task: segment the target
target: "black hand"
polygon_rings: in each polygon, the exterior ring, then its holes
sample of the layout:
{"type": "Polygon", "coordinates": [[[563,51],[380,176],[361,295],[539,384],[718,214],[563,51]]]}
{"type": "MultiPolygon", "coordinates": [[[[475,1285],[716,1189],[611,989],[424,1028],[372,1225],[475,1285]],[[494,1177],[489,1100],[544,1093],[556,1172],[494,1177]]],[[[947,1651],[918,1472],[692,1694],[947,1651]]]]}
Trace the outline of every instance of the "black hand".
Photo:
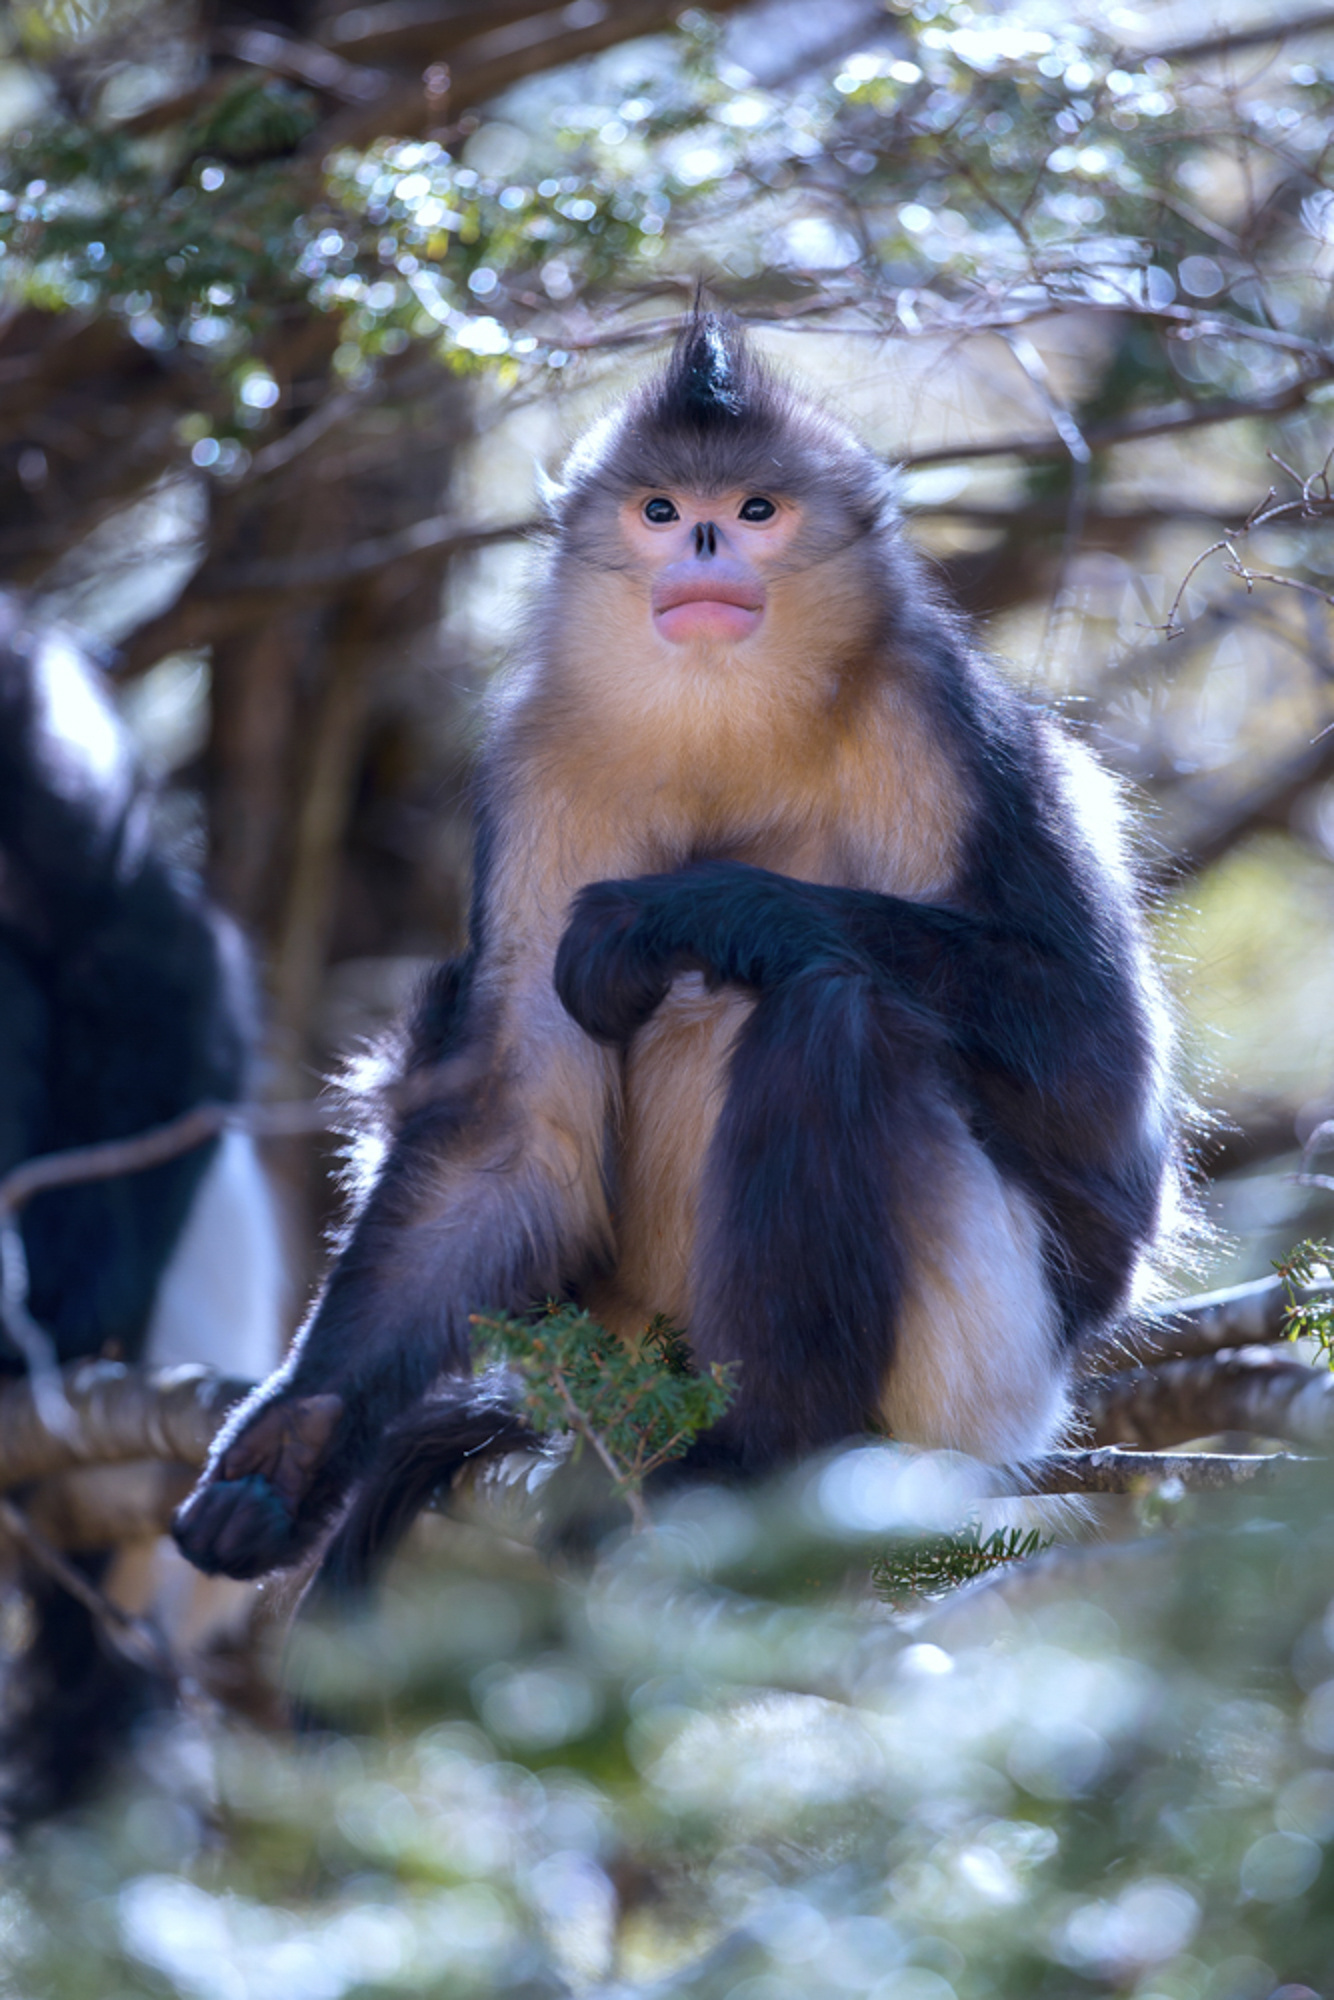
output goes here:
{"type": "Polygon", "coordinates": [[[676,966],[672,952],[664,951],[645,919],[651,899],[640,883],[611,881],[589,885],[576,896],[569,923],[556,954],[554,981],[561,1003],[592,1038],[612,1044],[625,1043],[651,1016],[667,993],[676,966]]]}

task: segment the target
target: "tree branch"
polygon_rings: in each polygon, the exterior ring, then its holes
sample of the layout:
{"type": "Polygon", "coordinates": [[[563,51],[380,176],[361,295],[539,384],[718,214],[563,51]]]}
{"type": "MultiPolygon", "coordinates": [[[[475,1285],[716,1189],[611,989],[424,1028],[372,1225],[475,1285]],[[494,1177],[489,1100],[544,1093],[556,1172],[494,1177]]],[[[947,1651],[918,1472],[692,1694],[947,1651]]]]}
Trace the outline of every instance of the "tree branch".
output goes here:
{"type": "Polygon", "coordinates": [[[1323,32],[1334,27],[1334,8],[1318,7],[1304,14],[1295,15],[1284,21],[1275,21],[1186,40],[1134,53],[1138,63],[1155,59],[1170,62],[1192,61],[1273,44],[1283,44],[1300,36],[1323,32]]]}
{"type": "Polygon", "coordinates": [[[1009,1469],[1013,1482],[1004,1489],[1007,1493],[1043,1495],[1082,1493],[1134,1494],[1174,1481],[1188,1491],[1220,1491],[1242,1486],[1268,1486],[1286,1469],[1311,1462],[1285,1454],[1230,1456],[1208,1453],[1144,1452],[1100,1447],[1090,1451],[1058,1451],[1009,1469]]]}
{"type": "MultiPolygon", "coordinates": [[[[1214,1354],[1221,1350],[1282,1341],[1286,1336],[1287,1293],[1281,1278],[1271,1275],[1242,1284],[1161,1304],[1143,1313],[1138,1323],[1123,1330],[1117,1337],[1117,1346],[1145,1362],[1214,1354]]],[[[1099,1357],[1105,1364],[1108,1349],[1099,1357]]]]}
{"type": "Polygon", "coordinates": [[[19,1546],[33,1563],[88,1610],[112,1647],[137,1665],[169,1681],[179,1691],[179,1678],[168,1649],[148,1622],[128,1614],[101,1591],[32,1525],[22,1510],[11,1500],[0,1496],[0,1531],[19,1546]]]}
{"type": "MultiPolygon", "coordinates": [[[[1303,406],[1315,390],[1334,377],[1334,360],[1321,372],[1304,375],[1267,396],[1215,400],[1196,403],[1182,401],[1084,427],[1083,438],[1094,452],[1116,444],[1160,436],[1172,435],[1247,418],[1279,415],[1303,406]]],[[[964,446],[937,447],[904,454],[898,462],[907,467],[922,467],[1010,455],[1028,460],[1067,459],[1067,446],[1055,432],[1038,436],[1021,434],[964,446]]],[[[1234,335],[1251,329],[1231,328],[1234,335]]]]}
{"type": "Polygon", "coordinates": [[[240,1129],[262,1137],[289,1137],[335,1129],[336,1115],[331,1106],[314,1101],[276,1104],[214,1103],[199,1105],[166,1124],[123,1139],[41,1155],[22,1163],[0,1178],[0,1227],[19,1212],[34,1196],[49,1189],[114,1178],[174,1159],[227,1129],[240,1129]]]}
{"type": "Polygon", "coordinates": [[[158,1370],[141,1370],[118,1363],[98,1360],[77,1363],[61,1371],[64,1399],[72,1421],[58,1430],[43,1416],[28,1379],[13,1379],[0,1384],[0,1492],[80,1466],[105,1466],[149,1459],[199,1468],[228,1413],[254,1386],[194,1365],[158,1370]]]}
{"type": "Polygon", "coordinates": [[[288,594],[312,590],[339,589],[355,578],[367,576],[394,564],[429,556],[439,559],[531,535],[538,524],[533,518],[471,530],[446,515],[424,519],[392,534],[368,538],[324,556],[260,561],[200,572],[190,587],[198,597],[227,597],[235,592],[288,594]]]}
{"type": "Polygon", "coordinates": [[[1326,1368],[1314,1368],[1263,1347],[1253,1346],[1126,1371],[1086,1385],[1079,1398],[1097,1446],[1132,1446],[1154,1451],[1227,1432],[1243,1432],[1327,1450],[1334,1444],[1334,1375],[1326,1368]]]}

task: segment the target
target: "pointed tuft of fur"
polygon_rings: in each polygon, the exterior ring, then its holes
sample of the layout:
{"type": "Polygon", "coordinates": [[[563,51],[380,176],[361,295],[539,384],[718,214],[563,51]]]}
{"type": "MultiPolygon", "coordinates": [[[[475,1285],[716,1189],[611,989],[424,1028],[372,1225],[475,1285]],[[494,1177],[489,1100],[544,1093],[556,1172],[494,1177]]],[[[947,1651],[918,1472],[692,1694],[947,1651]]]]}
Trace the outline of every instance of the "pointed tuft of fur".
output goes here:
{"type": "Polygon", "coordinates": [[[686,323],[676,341],[668,367],[657,388],[654,413],[658,422],[673,429],[696,428],[704,431],[734,425],[744,419],[763,387],[755,358],[738,323],[715,313],[697,311],[686,323]]]}
{"type": "Polygon", "coordinates": [[[743,325],[729,317],[696,309],[684,322],[665,367],[647,378],[618,410],[608,412],[572,448],[558,482],[542,495],[551,525],[564,537],[567,552],[601,567],[606,564],[609,542],[606,510],[641,492],[721,494],[738,490],[801,496],[839,515],[836,541],[891,527],[896,519],[891,477],[883,464],[817,402],[791,388],[754,349],[743,325]]]}

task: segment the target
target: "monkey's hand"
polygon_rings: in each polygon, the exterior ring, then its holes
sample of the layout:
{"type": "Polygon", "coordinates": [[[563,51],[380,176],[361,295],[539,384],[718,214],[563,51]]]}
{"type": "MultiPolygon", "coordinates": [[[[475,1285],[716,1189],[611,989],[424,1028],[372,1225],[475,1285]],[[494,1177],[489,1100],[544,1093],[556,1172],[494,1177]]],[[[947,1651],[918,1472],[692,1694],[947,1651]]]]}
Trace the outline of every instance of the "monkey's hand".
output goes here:
{"type": "Polygon", "coordinates": [[[678,955],[656,933],[653,898],[646,892],[646,882],[612,881],[591,884],[578,893],[555,959],[554,984],[563,1006],[593,1039],[612,1044],[623,1044],[648,1020],[666,995],[675,972],[681,969],[678,955]]]}
{"type": "Polygon", "coordinates": [[[263,1404],[230,1437],[225,1431],[210,1466],[174,1517],[173,1536],[187,1559],[204,1572],[249,1579],[293,1564],[313,1542],[337,1494],[324,1476],[330,1445],[346,1406],[341,1396],[325,1394],[300,1397],[281,1395],[263,1404]]]}
{"type": "Polygon", "coordinates": [[[848,934],[849,913],[863,905],[878,910],[891,900],[872,894],[804,883],[746,864],[714,859],[692,863],[670,873],[591,884],[578,894],[555,960],[555,989],[566,1008],[591,1037],[622,1044],[652,1015],[680,971],[701,970],[711,988],[728,983],[760,993],[820,966],[872,974],[874,965],[848,934]]]}

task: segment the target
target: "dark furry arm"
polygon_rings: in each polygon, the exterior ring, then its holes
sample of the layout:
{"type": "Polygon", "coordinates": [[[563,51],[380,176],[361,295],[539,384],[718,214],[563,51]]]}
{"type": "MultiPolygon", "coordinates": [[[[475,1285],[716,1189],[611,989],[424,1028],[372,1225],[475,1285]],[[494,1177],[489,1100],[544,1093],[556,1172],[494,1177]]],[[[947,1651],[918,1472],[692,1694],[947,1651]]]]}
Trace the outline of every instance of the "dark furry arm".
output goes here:
{"type": "Polygon", "coordinates": [[[1114,875],[1102,869],[1033,754],[1034,771],[1015,773],[979,820],[954,907],[921,904],[872,892],[796,881],[739,863],[705,861],[666,875],[593,885],[578,896],[555,964],[558,996],[587,1032],[610,1042],[628,1041],[683,970],[776,996],[816,977],[857,980],[936,1049],[951,1097],[999,1168],[1034,1195],[1051,1228],[1051,1277],[1071,1336],[1119,1307],[1135,1257],[1152,1236],[1172,1141],[1166,1108],[1158,1102],[1151,1009],[1133,913],[1114,875]]]}
{"type": "Polygon", "coordinates": [[[557,992],[568,1011],[596,1040],[623,1042],[650,1017],[678,973],[699,970],[712,985],[733,984],[763,992],[815,970],[836,970],[882,978],[902,999],[925,999],[949,952],[981,939],[984,926],[963,914],[870,892],[801,882],[749,864],[706,860],[667,874],[588,885],[575,899],[554,967],[557,992]]]}
{"type": "Polygon", "coordinates": [[[1083,988],[1089,1004],[1115,982],[1114,969],[1093,966],[1077,924],[1064,942],[1046,909],[1007,912],[1009,922],[869,891],[797,881],[741,862],[705,861],[668,874],[589,885],[575,900],[554,968],[557,991],[567,1010],[595,1040],[626,1042],[661,1003],[675,975],[700,970],[711,985],[731,984],[766,993],[799,976],[827,971],[869,976],[903,1008],[940,1029],[963,1057],[987,1059],[1026,1077],[1050,1070],[1053,1032],[1066,998],[1083,988]]]}

